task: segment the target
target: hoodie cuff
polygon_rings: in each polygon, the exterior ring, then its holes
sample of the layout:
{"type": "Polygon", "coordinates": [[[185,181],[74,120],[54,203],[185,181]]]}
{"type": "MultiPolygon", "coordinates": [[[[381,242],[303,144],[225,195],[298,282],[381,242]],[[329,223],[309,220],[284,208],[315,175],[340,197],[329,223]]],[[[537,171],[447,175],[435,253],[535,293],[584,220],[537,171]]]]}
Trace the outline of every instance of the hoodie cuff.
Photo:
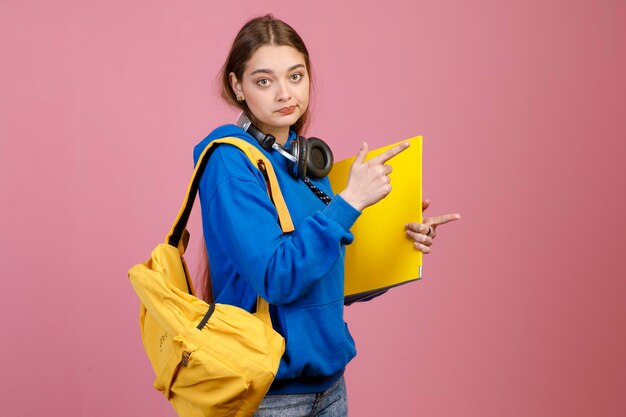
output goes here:
{"type": "Polygon", "coordinates": [[[352,226],[360,216],[361,212],[345,201],[341,196],[336,194],[326,208],[322,211],[326,216],[339,224],[347,232],[349,232],[352,226]]]}

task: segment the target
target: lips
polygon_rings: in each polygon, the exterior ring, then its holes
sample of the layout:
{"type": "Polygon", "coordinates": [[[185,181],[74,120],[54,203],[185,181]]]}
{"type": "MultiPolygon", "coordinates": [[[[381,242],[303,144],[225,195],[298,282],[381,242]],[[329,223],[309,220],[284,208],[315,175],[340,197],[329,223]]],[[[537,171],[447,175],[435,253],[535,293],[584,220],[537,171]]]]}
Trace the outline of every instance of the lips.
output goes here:
{"type": "Polygon", "coordinates": [[[277,112],[283,115],[288,115],[294,112],[296,108],[295,104],[294,106],[290,106],[279,109],[277,112]]]}

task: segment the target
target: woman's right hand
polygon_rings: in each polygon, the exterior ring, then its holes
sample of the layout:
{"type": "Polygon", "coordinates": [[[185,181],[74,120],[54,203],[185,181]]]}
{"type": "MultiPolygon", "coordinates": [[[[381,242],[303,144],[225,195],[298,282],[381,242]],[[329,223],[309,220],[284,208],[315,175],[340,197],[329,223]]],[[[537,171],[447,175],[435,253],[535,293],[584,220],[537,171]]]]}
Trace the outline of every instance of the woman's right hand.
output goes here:
{"type": "Polygon", "coordinates": [[[351,167],[347,186],[339,195],[347,202],[355,208],[360,211],[376,203],[388,195],[392,188],[388,174],[392,172],[392,167],[384,163],[409,147],[409,142],[404,142],[373,158],[365,162],[368,151],[367,143],[364,142],[355,159],[351,167]]]}

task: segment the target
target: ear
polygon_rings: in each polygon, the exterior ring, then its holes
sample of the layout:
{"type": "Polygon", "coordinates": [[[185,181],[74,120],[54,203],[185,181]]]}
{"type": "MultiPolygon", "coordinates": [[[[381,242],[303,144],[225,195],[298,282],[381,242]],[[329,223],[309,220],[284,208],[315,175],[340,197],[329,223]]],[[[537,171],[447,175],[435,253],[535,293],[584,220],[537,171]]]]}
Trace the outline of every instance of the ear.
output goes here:
{"type": "Polygon", "coordinates": [[[230,72],[229,75],[229,79],[231,87],[235,95],[235,96],[242,95],[243,95],[241,84],[234,73],[235,72],[230,72]]]}

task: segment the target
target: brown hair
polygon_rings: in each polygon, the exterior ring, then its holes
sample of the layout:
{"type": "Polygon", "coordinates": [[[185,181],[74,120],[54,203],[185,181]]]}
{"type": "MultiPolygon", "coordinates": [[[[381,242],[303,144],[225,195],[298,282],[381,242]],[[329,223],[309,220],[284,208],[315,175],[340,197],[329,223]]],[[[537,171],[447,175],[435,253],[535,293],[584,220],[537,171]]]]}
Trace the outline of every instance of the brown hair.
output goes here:
{"type": "MultiPolygon", "coordinates": [[[[250,120],[258,122],[250,111],[245,101],[238,102],[230,84],[229,73],[234,73],[238,80],[242,79],[245,67],[250,58],[258,48],[265,45],[290,46],[302,53],[310,80],[311,78],[311,67],[308,51],[302,39],[294,29],[284,22],[269,14],[249,20],[237,34],[225,63],[222,68],[220,73],[222,84],[221,96],[231,105],[243,111],[250,120]]],[[[291,128],[298,136],[304,132],[309,116],[309,107],[291,128]]]]}

